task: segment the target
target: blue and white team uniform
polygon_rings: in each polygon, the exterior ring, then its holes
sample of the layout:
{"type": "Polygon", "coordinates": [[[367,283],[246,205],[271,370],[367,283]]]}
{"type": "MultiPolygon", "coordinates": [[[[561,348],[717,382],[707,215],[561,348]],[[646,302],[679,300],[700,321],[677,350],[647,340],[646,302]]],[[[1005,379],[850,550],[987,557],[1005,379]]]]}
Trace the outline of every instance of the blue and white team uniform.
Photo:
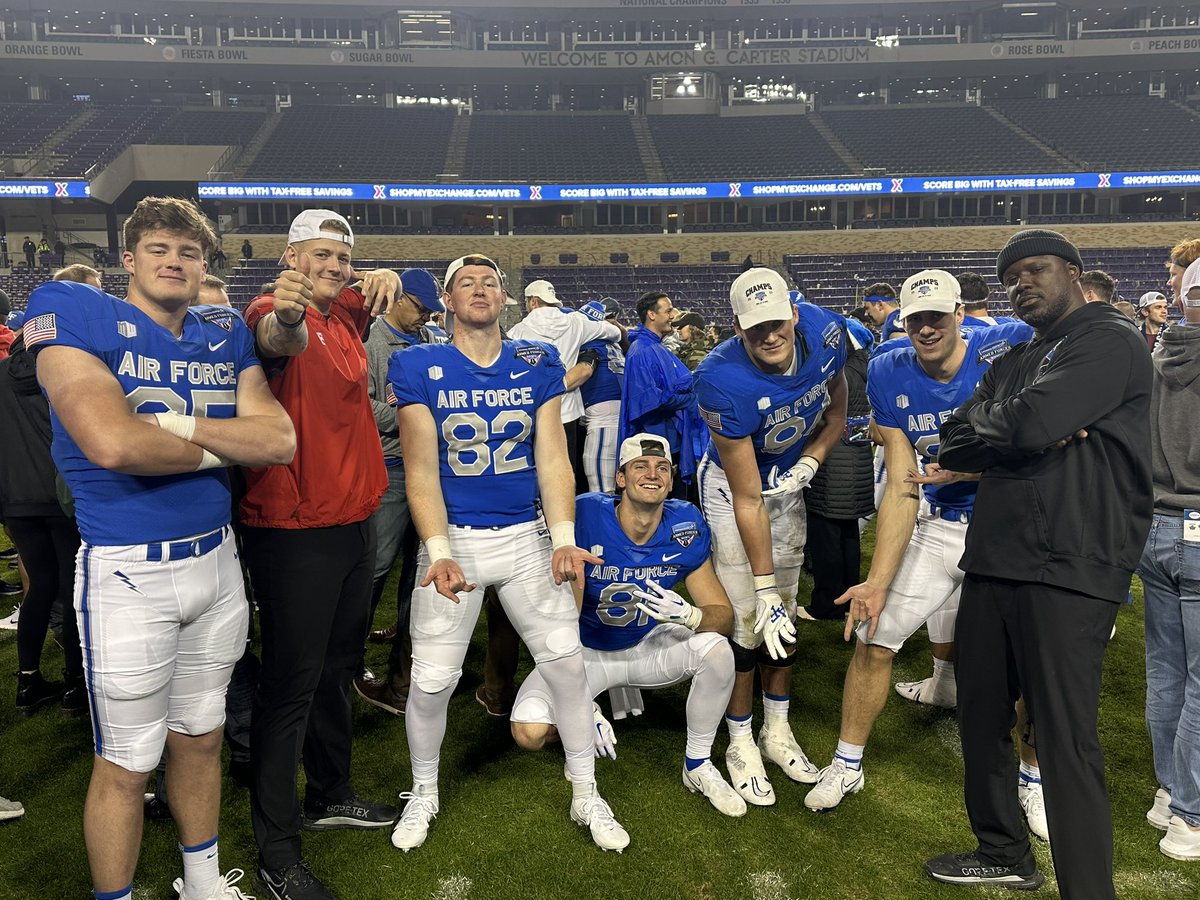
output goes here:
{"type": "Polygon", "coordinates": [[[447,513],[451,554],[475,590],[459,593],[460,603],[450,603],[431,586],[419,587],[431,564],[424,544],[418,555],[417,587],[412,594],[411,629],[413,652],[412,681],[427,693],[436,693],[456,683],[487,587],[494,586],[508,615],[538,664],[579,652],[578,616],[569,584],[555,585],[552,570],[552,542],[540,509],[534,450],[537,411],[543,404],[563,394],[565,370],[554,348],[539,341],[505,340],[497,360],[488,367],[473,362],[452,344],[416,346],[391,356],[388,378],[398,407],[416,403],[429,409],[436,423],[441,489],[447,513]]]}
{"type": "MultiPolygon", "coordinates": [[[[684,579],[710,559],[711,535],[698,508],[684,501],[666,500],[659,528],[646,544],[638,546],[622,531],[615,511],[620,500],[611,494],[587,493],[576,498],[576,535],[578,543],[603,560],[603,564],[588,564],[585,571],[584,596],[579,620],[587,682],[592,698],[615,687],[660,688],[698,676],[691,690],[706,690],[698,675],[713,647],[729,648],[724,636],[714,632],[695,633],[682,624],[656,622],[637,609],[633,590],[648,590],[647,578],[664,588],[680,590],[684,579]]],[[[544,680],[536,668],[520,687],[512,715],[513,722],[554,723],[554,712],[544,680]]],[[[713,681],[727,681],[724,698],[714,705],[710,732],[715,736],[732,684],[732,654],[726,651],[721,662],[709,663],[719,670],[713,681]]]]}
{"type": "Polygon", "coordinates": [[[584,471],[591,491],[614,493],[617,464],[618,438],[620,427],[620,410],[625,368],[625,358],[618,342],[596,340],[584,344],[582,350],[596,350],[599,358],[595,371],[579,388],[584,407],[584,424],[586,428],[583,456],[584,471]]]}
{"type": "Polygon", "coordinates": [[[1013,317],[1003,316],[991,317],[993,316],[979,317],[965,314],[962,325],[963,328],[972,330],[982,328],[993,327],[997,325],[1021,323],[1019,319],[1013,317]]]}
{"type": "MultiPolygon", "coordinates": [[[[768,375],[755,367],[740,337],[730,338],[711,351],[693,373],[700,414],[713,434],[732,439],[751,437],[764,490],[771,470],[776,467],[781,472],[795,465],[830,401],[829,384],[844,368],[849,350],[844,319],[819,307],[806,304],[797,307],[796,346],[792,372],[768,375]]],[[[732,495],[715,443],[710,443],[699,467],[700,504],[713,535],[715,571],[730,598],[735,614],[732,640],[743,648],[756,649],[763,641],[753,630],[756,614],[753,574],[733,514],[732,495]]],[[[806,537],[806,517],[802,490],[763,498],[771,524],[773,554],[777,584],[789,616],[795,617],[797,588],[806,537]]]]}
{"type": "MultiPolygon", "coordinates": [[[[867,624],[860,625],[857,632],[860,641],[897,650],[928,619],[930,640],[936,643],[952,643],[960,589],[964,574],[959,567],[977,488],[976,481],[961,481],[953,484],[923,487],[923,497],[909,544],[891,585],[873,638],[867,641],[867,624]]],[[[880,426],[899,429],[906,434],[922,467],[937,460],[940,425],[971,396],[989,366],[1012,347],[1031,339],[1033,329],[1022,322],[972,330],[966,335],[966,351],[962,366],[950,382],[944,384],[930,377],[920,366],[914,348],[896,350],[871,360],[868,369],[868,393],[874,421],[880,426]]]]}
{"type": "MultiPolygon", "coordinates": [[[[102,468],[89,461],[52,409],[52,456],[74,497],[82,544],[76,566],[75,595],[97,755],[133,772],[148,772],[158,765],[168,730],[193,735],[209,733],[224,722],[225,691],[234,665],[244,650],[249,612],[231,530],[231,496],[227,473],[221,468],[164,476],[129,475],[102,468]]],[[[234,418],[238,380],[244,371],[258,366],[253,337],[237,313],[226,307],[195,306],[187,312],[179,339],[134,305],[87,285],[50,281],[30,295],[26,340],[31,349],[59,346],[81,350],[99,359],[119,382],[132,414],[167,412],[210,418],[234,418]]]]}

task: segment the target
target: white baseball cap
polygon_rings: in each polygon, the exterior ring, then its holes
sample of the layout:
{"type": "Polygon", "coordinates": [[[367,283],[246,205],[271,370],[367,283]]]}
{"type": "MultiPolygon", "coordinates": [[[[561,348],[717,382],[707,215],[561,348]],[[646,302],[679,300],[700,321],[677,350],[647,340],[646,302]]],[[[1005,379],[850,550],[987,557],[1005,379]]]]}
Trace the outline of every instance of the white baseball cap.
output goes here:
{"type": "Polygon", "coordinates": [[[903,283],[899,297],[899,316],[902,320],[907,314],[927,311],[945,313],[953,313],[961,301],[961,290],[958,280],[946,270],[926,269],[911,276],[903,283]]]}
{"type": "Polygon", "coordinates": [[[493,269],[499,277],[502,285],[506,276],[500,269],[497,263],[487,257],[480,254],[471,254],[466,256],[460,257],[449,264],[443,280],[444,290],[449,293],[455,274],[466,265],[482,265],[493,269]]]}
{"type": "Polygon", "coordinates": [[[671,460],[671,449],[667,440],[663,437],[648,433],[640,433],[624,439],[620,447],[618,468],[622,467],[632,460],[645,456],[656,456],[671,460]]]}
{"type": "Polygon", "coordinates": [[[1163,293],[1158,291],[1149,291],[1142,294],[1139,299],[1138,304],[1138,309],[1144,309],[1156,303],[1167,303],[1167,298],[1163,293]]]}
{"type": "Polygon", "coordinates": [[[1200,258],[1190,264],[1185,271],[1181,284],[1180,294],[1184,305],[1191,307],[1200,306],[1200,297],[1189,299],[1189,294],[1196,290],[1200,289],[1200,258]]]}
{"type": "Polygon", "coordinates": [[[733,312],[741,329],[748,329],[763,322],[791,320],[796,312],[790,299],[788,284],[777,271],[757,266],[741,274],[733,283],[730,289],[730,298],[733,312]]]}
{"type": "MultiPolygon", "coordinates": [[[[289,227],[287,242],[290,246],[300,242],[317,239],[330,239],[353,247],[354,243],[353,231],[348,221],[337,212],[327,209],[311,209],[303,211],[296,216],[289,227]],[[346,228],[347,234],[332,230],[321,230],[322,223],[333,220],[340,223],[346,228]]],[[[281,256],[280,260],[282,264],[284,256],[281,256]]]]}
{"type": "Polygon", "coordinates": [[[548,280],[535,280],[525,287],[523,296],[527,298],[532,296],[538,298],[544,303],[555,306],[561,306],[561,300],[557,298],[554,286],[548,280]]]}

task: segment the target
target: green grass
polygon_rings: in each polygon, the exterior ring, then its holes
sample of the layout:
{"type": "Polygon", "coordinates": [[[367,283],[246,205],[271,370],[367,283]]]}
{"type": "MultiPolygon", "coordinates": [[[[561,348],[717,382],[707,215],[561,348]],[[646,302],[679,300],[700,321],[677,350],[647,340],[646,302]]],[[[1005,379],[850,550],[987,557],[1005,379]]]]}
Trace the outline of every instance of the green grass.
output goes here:
{"type": "MultiPolygon", "coordinates": [[[[924,875],[920,864],[930,855],[974,846],[961,799],[962,765],[955,719],[949,712],[916,707],[893,696],[875,728],[866,759],[867,787],[832,814],[814,815],[801,805],[806,789],[771,771],[779,803],[736,820],[727,819],[680,785],[686,685],[646,695],[646,714],[617,724],[618,760],[597,763],[600,787],[631,834],[632,846],[622,855],[601,853],[568,817],[569,788],[562,776],[562,752],[524,753],[514,747],[505,722],[488,717],[472,696],[482,668],[482,630],[478,634],[452,707],[441,763],[441,811],[426,845],[406,855],[391,848],[387,832],[306,834],[303,847],[315,870],[343,900],[397,898],[456,900],[629,898],[633,900],[764,900],[1000,897],[1009,893],[938,886],[924,875]]],[[[0,826],[0,898],[88,898],[90,885],[80,823],[91,762],[88,722],[62,722],[53,711],[22,720],[13,709],[16,676],[7,675],[0,710],[0,794],[25,802],[25,819],[0,826]]],[[[1137,604],[1122,609],[1106,664],[1100,720],[1116,827],[1116,880],[1122,899],[1195,897],[1200,889],[1200,867],[1166,859],[1156,848],[1160,835],[1143,818],[1156,789],[1144,720],[1144,648],[1139,587],[1137,604]]],[[[800,658],[793,675],[792,723],[798,738],[816,764],[825,765],[836,743],[842,681],[850,650],[835,623],[808,623],[801,629],[800,658]]],[[[378,800],[410,787],[404,722],[356,702],[355,784],[359,791],[378,800]]],[[[147,822],[134,895],[140,900],[174,898],[170,883],[181,872],[173,826],[147,822]]],[[[246,792],[227,780],[221,822],[222,866],[253,869],[256,856],[246,792]]],[[[924,677],[931,667],[923,632],[898,655],[895,679],[924,677]]],[[[15,634],[0,631],[0,672],[16,671],[15,634]]],[[[43,669],[54,674],[61,665],[61,651],[48,642],[43,669]]],[[[382,667],[386,650],[372,646],[368,661],[382,667]]],[[[1037,845],[1040,864],[1052,876],[1049,852],[1037,845]]],[[[715,748],[719,760],[727,740],[722,732],[715,748]]],[[[1039,896],[1058,897],[1052,881],[1039,896]]]]}

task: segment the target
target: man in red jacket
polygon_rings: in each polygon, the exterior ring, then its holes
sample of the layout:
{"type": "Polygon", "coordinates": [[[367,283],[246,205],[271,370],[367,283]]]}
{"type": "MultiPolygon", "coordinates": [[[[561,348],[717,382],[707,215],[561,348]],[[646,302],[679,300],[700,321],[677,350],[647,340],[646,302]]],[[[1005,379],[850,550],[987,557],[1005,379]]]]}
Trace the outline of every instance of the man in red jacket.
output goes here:
{"type": "Polygon", "coordinates": [[[245,311],[272,391],[296,425],[297,451],[291,465],[246,470],[247,490],[240,507],[246,558],[260,612],[263,659],[252,724],[252,821],[260,853],[259,880],[268,898],[326,900],[333,896],[312,874],[301,855],[299,830],[388,827],[399,813],[395,807],[358,798],[350,782],[352,730],[349,692],[368,626],[375,540],[370,520],[387,486],[387,475],[368,392],[367,356],[362,341],[371,317],[402,293],[399,275],[385,268],[357,274],[350,263],[354,237],[348,222],[333,210],[306,210],[293,220],[274,293],[258,297],[245,311]],[[308,783],[302,810],[295,773],[301,749],[308,783]]]}

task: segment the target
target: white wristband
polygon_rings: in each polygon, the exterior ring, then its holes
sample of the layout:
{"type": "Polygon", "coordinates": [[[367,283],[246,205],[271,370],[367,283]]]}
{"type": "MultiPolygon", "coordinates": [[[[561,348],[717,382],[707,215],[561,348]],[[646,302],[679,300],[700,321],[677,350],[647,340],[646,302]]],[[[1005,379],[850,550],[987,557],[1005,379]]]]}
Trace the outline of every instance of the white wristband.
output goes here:
{"type": "Polygon", "coordinates": [[[755,591],[766,590],[777,590],[777,586],[775,573],[764,575],[757,575],[753,576],[753,586],[755,591]]]}
{"type": "Polygon", "coordinates": [[[805,455],[800,458],[800,462],[807,460],[815,472],[819,468],[821,464],[819,460],[812,456],[808,455],[805,455]]]}
{"type": "Polygon", "coordinates": [[[562,547],[572,547],[577,546],[576,541],[574,521],[565,521],[551,525],[549,530],[552,540],[553,549],[556,550],[562,547]]]}
{"type": "Polygon", "coordinates": [[[452,558],[450,543],[447,536],[443,535],[436,535],[428,538],[425,542],[426,549],[429,555],[431,564],[432,563],[442,559],[448,559],[452,558]]]}
{"type": "Polygon", "coordinates": [[[212,468],[223,467],[227,465],[226,461],[206,449],[202,448],[202,458],[200,464],[196,467],[195,471],[199,471],[212,468]]]}
{"type": "Polygon", "coordinates": [[[154,414],[159,427],[184,440],[191,441],[195,431],[196,423],[195,417],[187,415],[182,415],[172,412],[154,414]]]}

